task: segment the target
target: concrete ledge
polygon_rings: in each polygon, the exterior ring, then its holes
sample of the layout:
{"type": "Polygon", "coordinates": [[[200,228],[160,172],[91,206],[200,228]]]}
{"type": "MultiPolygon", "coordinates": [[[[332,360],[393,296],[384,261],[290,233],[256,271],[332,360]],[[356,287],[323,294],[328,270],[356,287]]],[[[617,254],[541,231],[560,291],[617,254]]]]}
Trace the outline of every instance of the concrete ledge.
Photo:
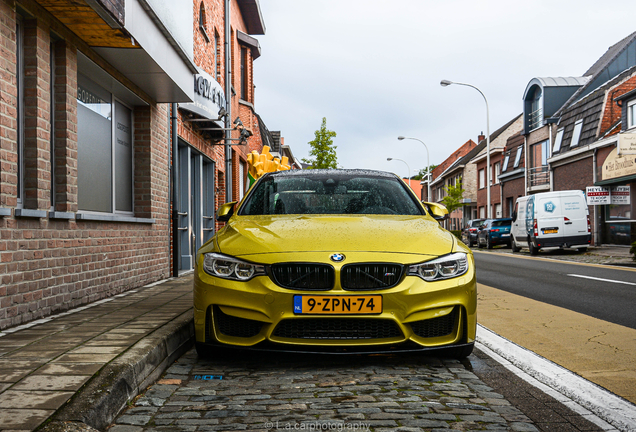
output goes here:
{"type": "Polygon", "coordinates": [[[144,338],[106,365],[79,390],[69,402],[52,417],[52,421],[43,428],[42,432],[59,431],[60,422],[79,422],[101,431],[111,423],[127,403],[153,382],[158,379],[168,366],[193,346],[194,336],[193,311],[189,310],[144,338]]]}

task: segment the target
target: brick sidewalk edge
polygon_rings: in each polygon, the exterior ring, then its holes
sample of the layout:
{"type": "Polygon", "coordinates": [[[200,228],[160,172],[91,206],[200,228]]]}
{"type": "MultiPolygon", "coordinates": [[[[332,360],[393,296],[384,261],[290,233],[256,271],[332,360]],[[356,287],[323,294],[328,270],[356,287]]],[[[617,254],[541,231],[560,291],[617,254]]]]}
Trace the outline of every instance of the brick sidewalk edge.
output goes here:
{"type": "Polygon", "coordinates": [[[193,346],[194,336],[193,311],[189,310],[142,339],[121,355],[106,365],[96,374],[72,397],[70,401],[54,414],[51,419],[39,432],[79,431],[87,431],[92,429],[104,430],[127,404],[131,400],[160,377],[163,372],[176,360],[193,346]]]}

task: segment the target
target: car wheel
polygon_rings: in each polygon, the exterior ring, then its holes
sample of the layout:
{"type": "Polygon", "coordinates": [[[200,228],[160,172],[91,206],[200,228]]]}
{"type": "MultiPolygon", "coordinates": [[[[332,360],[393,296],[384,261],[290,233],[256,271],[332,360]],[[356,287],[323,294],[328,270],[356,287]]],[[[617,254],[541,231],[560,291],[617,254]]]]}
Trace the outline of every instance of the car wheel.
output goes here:
{"type": "Polygon", "coordinates": [[[473,247],[475,243],[470,236],[468,240],[468,245],[469,247],[473,247]]]}
{"type": "Polygon", "coordinates": [[[213,346],[207,345],[203,343],[195,342],[195,348],[199,357],[204,358],[209,358],[214,357],[216,353],[217,355],[218,349],[218,348],[213,346]]]}
{"type": "Polygon", "coordinates": [[[487,249],[492,249],[493,247],[492,242],[489,236],[486,241],[486,245],[487,249]]]}
{"type": "Polygon", "coordinates": [[[511,241],[511,246],[512,252],[519,252],[521,249],[521,247],[518,247],[513,237],[511,241]]]}
{"type": "Polygon", "coordinates": [[[477,240],[477,244],[478,248],[483,248],[483,246],[480,238],[478,236],[477,240]]]}
{"type": "Polygon", "coordinates": [[[534,246],[532,242],[530,240],[528,241],[529,247],[530,255],[535,256],[538,254],[538,248],[534,246]]]}
{"type": "Polygon", "coordinates": [[[445,357],[452,358],[458,360],[462,360],[469,356],[472,352],[474,347],[474,344],[458,347],[443,349],[443,356],[445,357]]]}
{"type": "Polygon", "coordinates": [[[580,247],[582,248],[577,248],[577,251],[581,253],[583,253],[587,252],[588,248],[586,247],[580,247]]]}

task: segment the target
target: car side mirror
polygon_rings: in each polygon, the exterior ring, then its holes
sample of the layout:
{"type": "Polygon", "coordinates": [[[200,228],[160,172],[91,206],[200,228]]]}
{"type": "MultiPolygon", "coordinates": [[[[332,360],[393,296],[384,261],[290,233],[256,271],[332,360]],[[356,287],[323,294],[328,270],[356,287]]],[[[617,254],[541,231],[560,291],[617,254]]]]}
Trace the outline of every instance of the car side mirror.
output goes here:
{"type": "Polygon", "coordinates": [[[517,219],[517,212],[515,211],[513,211],[512,216],[512,222],[515,222],[517,219]]]}
{"type": "Polygon", "coordinates": [[[218,208],[216,215],[216,220],[222,222],[227,222],[234,213],[234,208],[237,203],[236,201],[232,202],[229,202],[222,205],[218,208]]]}
{"type": "Polygon", "coordinates": [[[427,206],[429,210],[431,215],[435,220],[440,221],[445,220],[449,218],[449,213],[447,208],[443,205],[438,203],[428,202],[421,202],[426,206],[427,206]]]}

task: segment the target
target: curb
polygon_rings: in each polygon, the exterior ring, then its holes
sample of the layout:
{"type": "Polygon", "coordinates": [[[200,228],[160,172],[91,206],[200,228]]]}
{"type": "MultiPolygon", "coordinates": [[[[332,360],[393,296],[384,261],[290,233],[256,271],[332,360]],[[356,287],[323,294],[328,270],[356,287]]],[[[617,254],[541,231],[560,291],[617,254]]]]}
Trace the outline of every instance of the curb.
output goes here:
{"type": "Polygon", "coordinates": [[[193,346],[194,334],[193,311],[189,310],[142,339],[118,357],[106,365],[81,388],[66,405],[56,412],[40,432],[53,432],[87,430],[95,429],[102,430],[110,424],[126,405],[130,401],[148,386],[159,378],[172,363],[193,346]]]}

